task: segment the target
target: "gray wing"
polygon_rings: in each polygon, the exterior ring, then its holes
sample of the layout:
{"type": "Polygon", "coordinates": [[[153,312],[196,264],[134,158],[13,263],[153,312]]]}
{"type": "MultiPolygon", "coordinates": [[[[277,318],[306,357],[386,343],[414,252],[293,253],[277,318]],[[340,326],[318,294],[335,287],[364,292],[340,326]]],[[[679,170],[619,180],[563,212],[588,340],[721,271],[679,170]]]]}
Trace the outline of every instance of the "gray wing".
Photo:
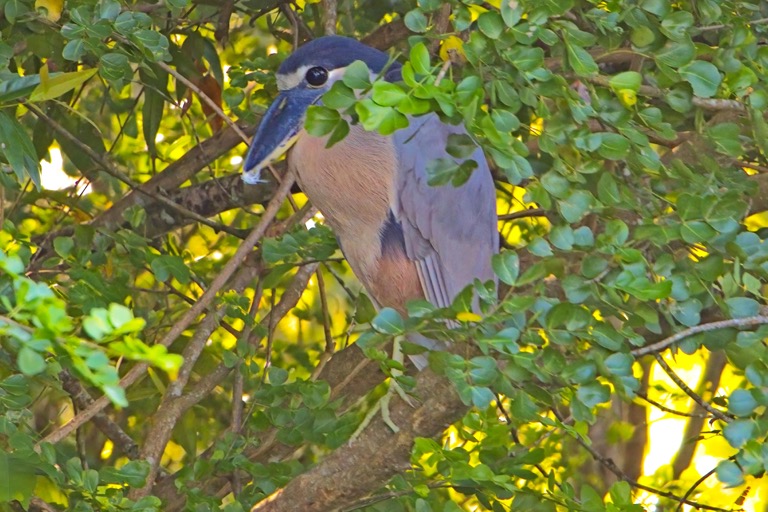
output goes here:
{"type": "Polygon", "coordinates": [[[427,185],[426,165],[436,158],[450,158],[445,149],[448,136],[455,133],[466,133],[463,127],[444,124],[435,113],[412,119],[410,126],[393,134],[399,158],[399,168],[395,181],[394,196],[391,200],[393,214],[402,226],[406,255],[417,263],[418,273],[426,298],[437,307],[448,307],[457,294],[477,277],[482,281],[496,279],[491,267],[491,257],[499,250],[495,189],[485,156],[479,147],[470,158],[476,161],[478,165],[467,182],[458,188],[450,184],[434,187],[427,185]]]}

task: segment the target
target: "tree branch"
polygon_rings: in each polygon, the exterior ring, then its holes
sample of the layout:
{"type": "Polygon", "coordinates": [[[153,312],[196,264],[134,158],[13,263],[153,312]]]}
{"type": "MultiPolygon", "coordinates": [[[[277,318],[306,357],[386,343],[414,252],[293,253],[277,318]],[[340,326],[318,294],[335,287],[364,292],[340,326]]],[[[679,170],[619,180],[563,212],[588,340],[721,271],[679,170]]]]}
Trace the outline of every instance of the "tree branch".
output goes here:
{"type": "Polygon", "coordinates": [[[659,352],[686,338],[700,333],[732,327],[740,328],[758,325],[768,324],[768,316],[759,315],[751,317],[729,319],[702,324],[685,329],[656,343],[631,350],[630,353],[636,357],[659,352]]]}
{"type": "MultiPolygon", "coordinates": [[[[714,110],[712,111],[726,110],[738,112],[746,112],[746,108],[743,103],[736,100],[713,98],[703,98],[693,95],[692,100],[693,105],[706,110],[714,110]]],[[[655,98],[662,98],[666,96],[667,92],[657,87],[646,85],[641,85],[638,91],[638,95],[655,98]]],[[[585,79],[589,82],[602,87],[610,87],[610,83],[611,77],[599,75],[591,77],[585,79]]]]}
{"type": "Polygon", "coordinates": [[[665,372],[681,390],[694,400],[697,404],[716,418],[724,422],[728,423],[732,421],[732,417],[713,407],[705,401],[699,395],[689,388],[664,360],[662,356],[658,354],[653,354],[659,364],[665,372]]]}
{"type": "MultiPolygon", "coordinates": [[[[109,439],[130,459],[136,459],[139,454],[139,448],[132,438],[116,423],[109,418],[106,414],[100,412],[93,417],[93,422],[98,429],[109,439]]],[[[88,407],[93,403],[93,399],[88,392],[84,389],[82,385],[68,370],[64,369],[59,374],[59,378],[65,391],[69,393],[78,409],[82,410],[88,407]]]]}
{"type": "Polygon", "coordinates": [[[434,437],[459,418],[467,411],[468,407],[462,403],[455,391],[453,384],[443,377],[426,368],[416,376],[415,396],[417,400],[416,406],[412,407],[397,396],[390,401],[390,412],[393,420],[400,428],[400,433],[394,434],[380,418],[369,425],[354,443],[340,447],[307,472],[291,480],[286,486],[255,506],[252,512],[292,512],[299,510],[306,512],[318,512],[350,506],[385,484],[391,477],[407,468],[413,442],[416,437],[434,437]],[[328,479],[332,476],[334,485],[328,485],[328,479]]]}

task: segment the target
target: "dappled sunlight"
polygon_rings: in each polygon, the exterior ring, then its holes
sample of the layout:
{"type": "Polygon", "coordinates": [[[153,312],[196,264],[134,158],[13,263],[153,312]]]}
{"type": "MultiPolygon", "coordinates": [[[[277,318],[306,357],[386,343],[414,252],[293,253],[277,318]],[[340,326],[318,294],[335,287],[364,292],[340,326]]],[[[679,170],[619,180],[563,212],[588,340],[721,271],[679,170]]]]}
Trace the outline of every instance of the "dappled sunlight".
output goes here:
{"type": "Polygon", "coordinates": [[[63,159],[61,151],[58,147],[53,146],[49,149],[50,161],[44,160],[40,161],[41,169],[41,183],[43,188],[49,190],[61,190],[76,186],[78,194],[88,194],[91,190],[91,185],[83,178],[76,178],[69,175],[63,170],[63,159]]]}

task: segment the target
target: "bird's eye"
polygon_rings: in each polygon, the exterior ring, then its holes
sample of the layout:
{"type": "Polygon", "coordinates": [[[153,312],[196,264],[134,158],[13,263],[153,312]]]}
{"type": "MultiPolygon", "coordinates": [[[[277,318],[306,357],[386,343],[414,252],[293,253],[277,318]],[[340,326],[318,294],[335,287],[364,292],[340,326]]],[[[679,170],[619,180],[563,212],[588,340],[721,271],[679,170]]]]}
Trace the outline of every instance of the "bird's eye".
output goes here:
{"type": "Polygon", "coordinates": [[[323,85],[327,82],[328,78],[328,72],[325,68],[318,66],[309,69],[306,73],[305,77],[308,84],[314,87],[319,87],[323,85]]]}

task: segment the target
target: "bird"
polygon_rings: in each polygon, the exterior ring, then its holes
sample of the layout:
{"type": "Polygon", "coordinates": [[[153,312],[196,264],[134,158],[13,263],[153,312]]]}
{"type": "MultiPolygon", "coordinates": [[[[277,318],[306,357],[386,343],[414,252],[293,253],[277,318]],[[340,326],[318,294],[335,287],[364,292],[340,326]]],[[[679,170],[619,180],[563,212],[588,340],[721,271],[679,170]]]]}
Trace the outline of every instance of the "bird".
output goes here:
{"type": "MultiPolygon", "coordinates": [[[[424,298],[438,308],[448,308],[457,294],[476,279],[497,282],[491,264],[492,255],[499,251],[495,186],[484,154],[479,145],[468,158],[477,164],[469,179],[458,187],[451,184],[429,186],[426,167],[435,159],[450,158],[460,164],[466,159],[451,157],[445,149],[450,134],[467,134],[465,127],[443,122],[436,113],[410,117],[408,126],[385,136],[352,123],[347,137],[327,148],[327,138],[310,135],[304,128],[305,113],[311,105],[322,104],[322,97],[354,61],[362,61],[368,66],[371,76],[393,82],[401,81],[401,64],[391,59],[388,54],[352,38],[340,36],[325,36],[307,42],[283,61],[276,73],[278,95],[264,115],[243,161],[243,178],[246,183],[258,184],[263,169],[286,153],[288,167],[294,171],[299,186],[335,233],[343,255],[378,309],[390,307],[405,316],[407,301],[424,298]]],[[[408,336],[412,342],[433,350],[445,349],[444,345],[417,334],[408,336]]],[[[420,370],[426,365],[426,358],[412,358],[420,370]]]]}

